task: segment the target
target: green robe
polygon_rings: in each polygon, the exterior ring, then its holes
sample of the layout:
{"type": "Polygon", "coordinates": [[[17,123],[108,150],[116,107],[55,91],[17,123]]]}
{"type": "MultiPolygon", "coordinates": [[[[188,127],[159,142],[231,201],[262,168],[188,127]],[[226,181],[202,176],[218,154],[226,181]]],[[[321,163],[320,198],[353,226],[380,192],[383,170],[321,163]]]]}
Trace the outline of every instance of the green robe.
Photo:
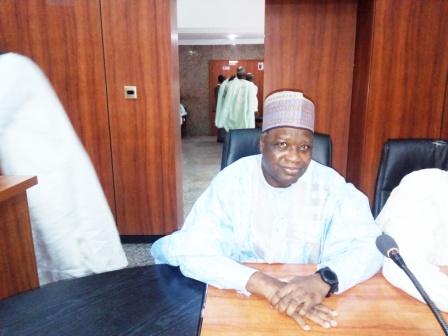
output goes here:
{"type": "Polygon", "coordinates": [[[218,100],[218,104],[216,114],[215,125],[219,128],[224,128],[227,132],[231,129],[254,128],[255,126],[255,119],[254,114],[257,110],[258,103],[256,95],[257,87],[252,83],[243,79],[234,78],[231,82],[227,80],[223,82],[219,91],[218,100]]]}

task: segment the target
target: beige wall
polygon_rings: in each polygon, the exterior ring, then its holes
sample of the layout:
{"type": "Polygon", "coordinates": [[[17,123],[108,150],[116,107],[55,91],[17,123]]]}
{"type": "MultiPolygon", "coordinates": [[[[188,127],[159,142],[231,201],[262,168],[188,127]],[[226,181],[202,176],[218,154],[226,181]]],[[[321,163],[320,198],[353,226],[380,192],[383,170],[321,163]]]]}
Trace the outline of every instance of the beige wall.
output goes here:
{"type": "Polygon", "coordinates": [[[187,136],[210,135],[208,109],[209,103],[208,99],[209,95],[208,88],[209,79],[208,66],[210,60],[218,60],[227,59],[232,60],[255,59],[264,59],[264,45],[216,45],[214,46],[179,46],[180,78],[180,94],[182,101],[188,112],[187,131],[187,136]]]}

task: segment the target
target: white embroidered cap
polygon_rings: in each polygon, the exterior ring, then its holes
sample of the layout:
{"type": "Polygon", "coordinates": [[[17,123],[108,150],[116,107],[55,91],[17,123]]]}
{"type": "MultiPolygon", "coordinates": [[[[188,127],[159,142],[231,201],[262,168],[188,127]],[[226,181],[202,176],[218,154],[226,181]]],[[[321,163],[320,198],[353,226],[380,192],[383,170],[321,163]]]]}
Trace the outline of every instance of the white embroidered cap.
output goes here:
{"type": "Polygon", "coordinates": [[[263,119],[262,132],[266,131],[273,128],[282,127],[294,127],[307,129],[314,132],[315,108],[313,102],[303,96],[304,93],[292,91],[282,91],[271,94],[264,101],[263,119]]]}

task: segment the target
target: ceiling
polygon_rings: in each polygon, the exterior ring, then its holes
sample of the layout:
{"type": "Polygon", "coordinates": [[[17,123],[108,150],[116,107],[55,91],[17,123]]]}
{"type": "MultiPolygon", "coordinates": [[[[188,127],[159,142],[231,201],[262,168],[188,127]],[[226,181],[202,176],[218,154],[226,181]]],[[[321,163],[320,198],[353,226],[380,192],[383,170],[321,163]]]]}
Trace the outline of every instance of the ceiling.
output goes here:
{"type": "Polygon", "coordinates": [[[177,0],[177,16],[179,45],[215,45],[224,44],[228,45],[237,44],[264,44],[264,0],[177,0]]]}

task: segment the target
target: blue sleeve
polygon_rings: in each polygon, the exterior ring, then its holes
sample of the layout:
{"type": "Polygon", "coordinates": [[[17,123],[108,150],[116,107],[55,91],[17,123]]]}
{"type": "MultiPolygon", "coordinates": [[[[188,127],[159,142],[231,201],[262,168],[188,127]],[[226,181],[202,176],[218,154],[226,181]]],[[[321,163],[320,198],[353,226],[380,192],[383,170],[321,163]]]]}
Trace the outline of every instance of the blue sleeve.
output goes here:
{"type": "Polygon", "coordinates": [[[327,215],[325,224],[326,230],[323,240],[323,253],[318,268],[327,266],[337,274],[339,282],[339,287],[338,294],[371,277],[380,269],[383,259],[375,244],[376,237],[380,234],[380,230],[375,223],[371,213],[367,197],[350,184],[346,184],[332,195],[331,205],[327,215]]]}
{"type": "Polygon", "coordinates": [[[181,230],[160,239],[153,244],[151,252],[155,259],[156,263],[165,263],[175,266],[179,266],[185,276],[210,284],[218,288],[235,289],[249,296],[245,288],[248,280],[255,270],[239,263],[232,259],[236,246],[233,234],[232,214],[235,210],[231,200],[221,196],[219,192],[225,195],[232,195],[228,185],[234,184],[220,178],[215,178],[211,185],[201,196],[194,205],[181,230]]]}

